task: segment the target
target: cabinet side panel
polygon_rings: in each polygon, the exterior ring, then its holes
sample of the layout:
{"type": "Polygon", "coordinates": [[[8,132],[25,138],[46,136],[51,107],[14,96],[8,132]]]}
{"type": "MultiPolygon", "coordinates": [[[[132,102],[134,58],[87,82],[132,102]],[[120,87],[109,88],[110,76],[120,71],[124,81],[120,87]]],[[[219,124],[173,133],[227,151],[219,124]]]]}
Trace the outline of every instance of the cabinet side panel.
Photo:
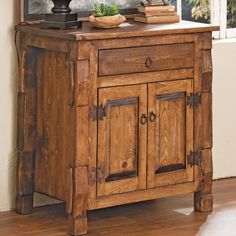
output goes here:
{"type": "Polygon", "coordinates": [[[66,200],[66,195],[68,186],[67,169],[70,165],[74,153],[73,148],[74,133],[72,127],[74,123],[73,113],[74,113],[73,107],[69,106],[68,102],[70,99],[70,75],[69,64],[67,60],[66,54],[51,51],[47,50],[43,50],[38,60],[37,83],[38,87],[37,96],[37,137],[36,160],[35,186],[37,192],[45,193],[63,200],[66,200]]]}

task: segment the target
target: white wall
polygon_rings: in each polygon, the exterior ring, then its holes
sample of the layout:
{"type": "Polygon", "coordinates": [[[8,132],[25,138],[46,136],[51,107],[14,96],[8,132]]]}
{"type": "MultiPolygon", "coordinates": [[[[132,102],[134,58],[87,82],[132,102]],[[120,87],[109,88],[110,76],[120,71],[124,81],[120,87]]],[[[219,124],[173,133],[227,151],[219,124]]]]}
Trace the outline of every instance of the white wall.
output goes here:
{"type": "Polygon", "coordinates": [[[213,87],[213,138],[214,146],[213,150],[214,170],[214,178],[222,178],[227,177],[236,176],[236,104],[236,43],[236,39],[232,40],[229,39],[216,41],[213,44],[213,66],[214,70],[213,87]]]}
{"type": "Polygon", "coordinates": [[[16,87],[17,86],[16,79],[17,72],[16,65],[15,51],[13,42],[14,32],[14,18],[15,12],[14,10],[15,0],[6,0],[0,10],[0,211],[9,210],[13,205],[13,201],[15,193],[14,189],[15,177],[15,173],[16,151],[15,147],[16,139],[16,87]]]}
{"type": "MultiPolygon", "coordinates": [[[[0,95],[0,182],[0,211],[5,211],[14,207],[15,190],[16,142],[16,116],[17,68],[15,48],[13,43],[15,18],[15,0],[6,0],[4,6],[0,10],[0,95]]],[[[220,178],[232,176],[236,176],[236,158],[235,154],[236,142],[236,110],[235,106],[236,102],[236,94],[235,90],[236,86],[236,40],[231,42],[227,41],[220,41],[214,42],[213,49],[214,75],[213,91],[214,93],[214,117],[213,115],[214,123],[214,178],[220,178]]],[[[41,199],[38,203],[46,201],[41,199]]]]}

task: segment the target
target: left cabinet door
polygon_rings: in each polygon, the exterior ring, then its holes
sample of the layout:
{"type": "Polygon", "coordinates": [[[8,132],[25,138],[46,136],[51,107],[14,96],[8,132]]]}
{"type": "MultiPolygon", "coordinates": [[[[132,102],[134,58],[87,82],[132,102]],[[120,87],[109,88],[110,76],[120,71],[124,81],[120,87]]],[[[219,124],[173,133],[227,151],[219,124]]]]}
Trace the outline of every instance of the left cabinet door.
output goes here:
{"type": "Polygon", "coordinates": [[[97,164],[97,195],[98,197],[128,192],[146,188],[146,149],[147,127],[147,85],[132,85],[134,86],[129,86],[106,88],[99,89],[98,96],[98,106],[105,108],[104,116],[98,120],[98,141],[97,164]]]}

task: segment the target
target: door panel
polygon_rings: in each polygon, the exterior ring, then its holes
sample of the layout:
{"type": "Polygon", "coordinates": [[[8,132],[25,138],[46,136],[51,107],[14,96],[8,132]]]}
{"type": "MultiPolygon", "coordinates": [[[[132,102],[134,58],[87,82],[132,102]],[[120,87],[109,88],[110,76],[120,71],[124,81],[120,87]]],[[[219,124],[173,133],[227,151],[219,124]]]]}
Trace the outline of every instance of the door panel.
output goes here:
{"type": "Polygon", "coordinates": [[[146,188],[146,141],[147,123],[143,124],[140,124],[140,118],[143,116],[147,117],[147,85],[137,85],[133,86],[128,86],[109,88],[105,88],[99,89],[98,105],[105,107],[106,111],[106,115],[98,121],[98,157],[97,161],[98,167],[98,172],[97,195],[102,196],[132,191],[146,188]]]}
{"type": "Polygon", "coordinates": [[[148,171],[147,176],[148,188],[152,188],[156,187],[186,182],[193,181],[193,167],[187,164],[187,157],[193,148],[193,108],[187,105],[187,96],[193,92],[192,80],[181,80],[183,81],[165,82],[161,83],[149,84],[148,90],[149,102],[148,110],[149,108],[148,138],[148,171]]]}

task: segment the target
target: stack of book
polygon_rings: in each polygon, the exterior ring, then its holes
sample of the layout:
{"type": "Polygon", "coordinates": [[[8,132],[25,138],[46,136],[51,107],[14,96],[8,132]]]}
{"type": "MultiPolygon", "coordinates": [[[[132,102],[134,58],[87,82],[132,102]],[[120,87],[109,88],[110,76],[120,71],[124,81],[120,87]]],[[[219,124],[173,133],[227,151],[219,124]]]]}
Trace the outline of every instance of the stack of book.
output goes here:
{"type": "Polygon", "coordinates": [[[136,21],[146,23],[175,23],[180,21],[180,17],[177,15],[176,11],[175,6],[171,5],[165,5],[165,0],[146,0],[145,3],[141,1],[141,5],[138,8],[138,15],[133,19],[136,21]]]}

